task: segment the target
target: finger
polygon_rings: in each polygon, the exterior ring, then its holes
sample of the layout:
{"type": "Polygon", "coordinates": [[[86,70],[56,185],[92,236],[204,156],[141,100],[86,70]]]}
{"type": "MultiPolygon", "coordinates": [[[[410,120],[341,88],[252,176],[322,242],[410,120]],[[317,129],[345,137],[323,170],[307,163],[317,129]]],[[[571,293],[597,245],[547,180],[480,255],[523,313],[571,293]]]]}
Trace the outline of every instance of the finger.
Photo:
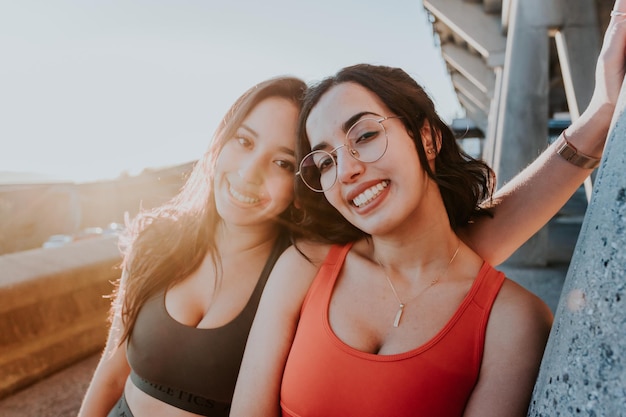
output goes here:
{"type": "Polygon", "coordinates": [[[614,4],[613,11],[618,12],[625,13],[625,14],[620,16],[621,15],[612,14],[612,17],[617,17],[622,18],[626,17],[626,5],[626,0],[616,0],[614,4]]]}

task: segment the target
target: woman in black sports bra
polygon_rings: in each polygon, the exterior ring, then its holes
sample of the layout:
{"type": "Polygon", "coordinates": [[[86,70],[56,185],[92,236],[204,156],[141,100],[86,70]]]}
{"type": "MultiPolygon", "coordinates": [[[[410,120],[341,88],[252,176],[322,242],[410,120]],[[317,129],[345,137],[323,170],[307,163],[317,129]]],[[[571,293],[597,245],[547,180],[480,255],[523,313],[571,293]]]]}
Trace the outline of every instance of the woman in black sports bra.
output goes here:
{"type": "Polygon", "coordinates": [[[248,333],[267,277],[277,257],[289,245],[289,218],[293,209],[294,152],[297,116],[305,83],[295,78],[283,77],[262,82],[244,93],[233,105],[221,122],[205,155],[196,165],[181,192],[167,204],[139,215],[130,225],[124,250],[123,270],[112,312],[113,320],[108,342],[82,405],[80,416],[184,415],[227,416],[248,333]]]}

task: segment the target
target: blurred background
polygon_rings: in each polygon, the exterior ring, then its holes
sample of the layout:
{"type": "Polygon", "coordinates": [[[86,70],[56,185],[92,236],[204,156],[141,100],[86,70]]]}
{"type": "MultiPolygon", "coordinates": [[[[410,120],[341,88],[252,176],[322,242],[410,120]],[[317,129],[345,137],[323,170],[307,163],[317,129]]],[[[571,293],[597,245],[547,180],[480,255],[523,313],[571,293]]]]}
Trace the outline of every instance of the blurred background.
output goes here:
{"type": "Polygon", "coordinates": [[[64,0],[47,1],[27,0],[0,2],[0,49],[3,55],[0,70],[0,144],[0,182],[65,181],[82,182],[115,178],[122,174],[136,175],[146,168],[164,167],[192,161],[202,154],[222,115],[240,94],[259,81],[279,75],[294,75],[311,83],[333,73],[344,66],[364,62],[402,67],[428,88],[443,115],[450,121],[462,113],[435,42],[431,25],[420,0],[396,0],[385,4],[371,0],[357,0],[296,2],[287,0],[183,1],[159,0],[106,1],[64,0]]]}

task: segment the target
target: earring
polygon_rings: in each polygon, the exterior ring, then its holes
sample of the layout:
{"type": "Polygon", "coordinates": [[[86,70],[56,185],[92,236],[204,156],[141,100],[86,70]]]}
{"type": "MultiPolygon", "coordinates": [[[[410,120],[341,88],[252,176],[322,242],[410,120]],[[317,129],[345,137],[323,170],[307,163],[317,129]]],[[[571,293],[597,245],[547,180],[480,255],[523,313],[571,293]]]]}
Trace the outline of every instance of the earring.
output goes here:
{"type": "Polygon", "coordinates": [[[430,148],[426,151],[428,155],[429,154],[433,154],[434,152],[435,151],[431,148],[430,148]]]}

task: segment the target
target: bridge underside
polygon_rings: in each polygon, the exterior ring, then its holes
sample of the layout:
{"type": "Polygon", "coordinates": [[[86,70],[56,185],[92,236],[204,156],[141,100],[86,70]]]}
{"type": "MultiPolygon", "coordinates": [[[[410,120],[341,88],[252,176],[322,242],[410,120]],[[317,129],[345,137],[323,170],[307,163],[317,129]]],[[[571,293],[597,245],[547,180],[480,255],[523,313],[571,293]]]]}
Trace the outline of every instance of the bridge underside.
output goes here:
{"type": "MultiPolygon", "coordinates": [[[[525,167],[573,120],[585,109],[591,99],[596,61],[601,47],[601,36],[607,25],[614,0],[424,0],[423,5],[430,15],[436,40],[440,43],[442,55],[447,66],[454,89],[467,117],[477,128],[473,133],[480,138],[477,153],[496,170],[499,186],[505,183],[525,167]]],[[[509,260],[514,264],[545,265],[551,260],[547,258],[549,238],[545,229],[538,233],[509,260]]],[[[591,179],[584,184],[587,197],[591,195],[591,179]]]]}

